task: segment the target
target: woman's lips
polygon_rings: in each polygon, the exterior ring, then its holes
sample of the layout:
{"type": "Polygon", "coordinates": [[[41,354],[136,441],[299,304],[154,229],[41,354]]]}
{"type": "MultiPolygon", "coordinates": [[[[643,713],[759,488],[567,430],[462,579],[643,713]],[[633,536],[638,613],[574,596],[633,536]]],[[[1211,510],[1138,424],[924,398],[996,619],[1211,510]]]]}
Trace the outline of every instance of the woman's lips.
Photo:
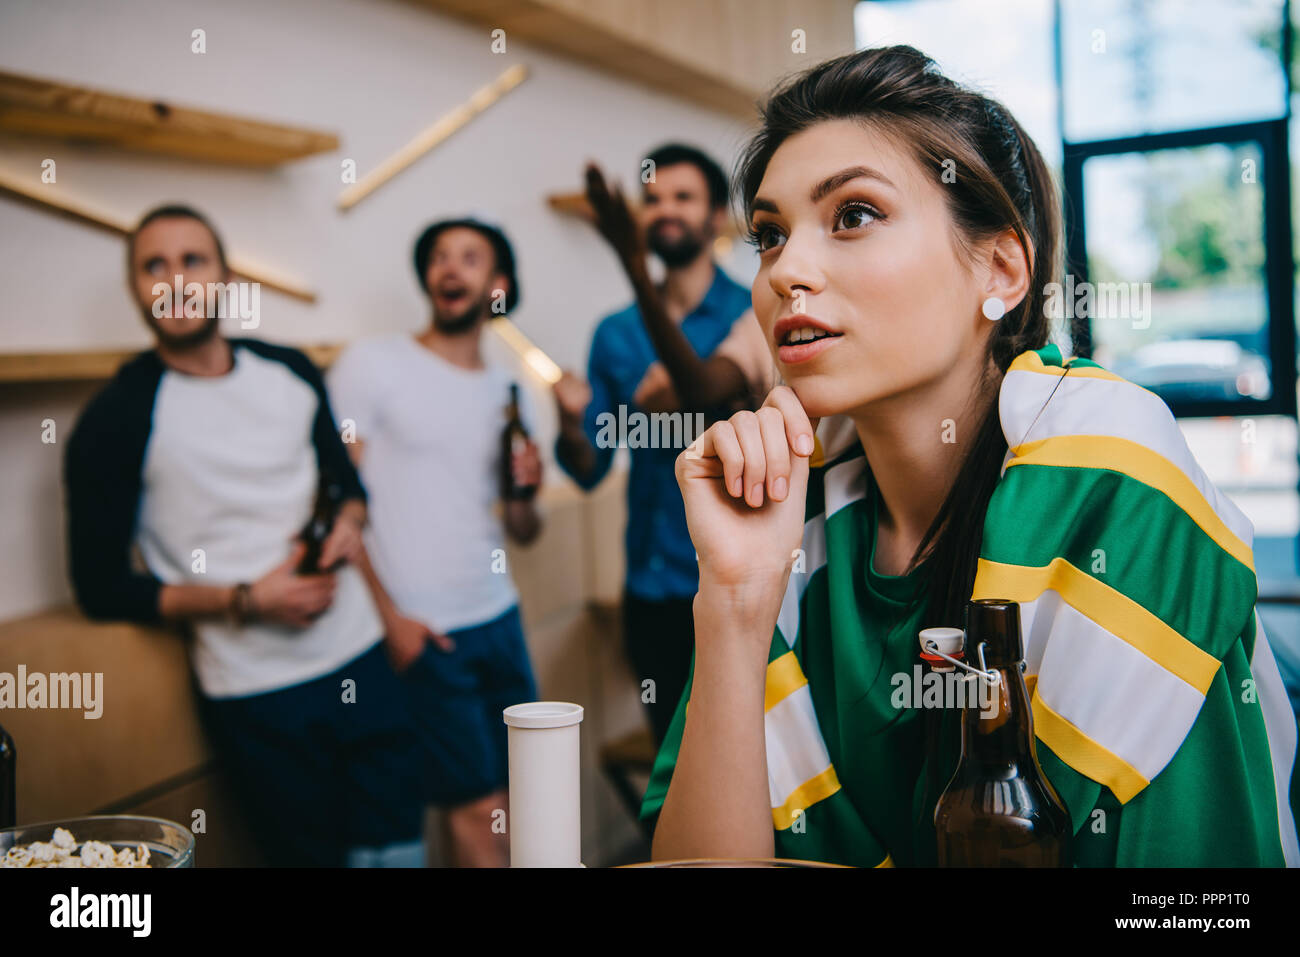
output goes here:
{"type": "Polygon", "coordinates": [[[796,364],[807,361],[824,352],[838,342],[843,336],[838,334],[833,334],[815,340],[783,345],[779,346],[777,356],[780,362],[787,365],[796,364]]]}

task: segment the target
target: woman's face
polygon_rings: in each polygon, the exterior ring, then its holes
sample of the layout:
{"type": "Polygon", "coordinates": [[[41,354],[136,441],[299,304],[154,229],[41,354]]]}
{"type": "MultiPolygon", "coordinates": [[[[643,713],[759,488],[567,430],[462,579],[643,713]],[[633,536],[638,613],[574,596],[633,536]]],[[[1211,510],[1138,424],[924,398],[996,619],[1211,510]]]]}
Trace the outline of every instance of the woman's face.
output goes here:
{"type": "Polygon", "coordinates": [[[980,314],[988,274],[979,275],[960,257],[940,179],[874,129],[851,120],[824,121],[786,139],[773,155],[757,192],[751,224],[758,240],[760,267],[752,288],[754,309],[786,383],[792,387],[811,417],[850,412],[881,400],[922,388],[981,355],[992,324],[980,314]],[[809,329],[823,338],[808,341],[809,329]]]}

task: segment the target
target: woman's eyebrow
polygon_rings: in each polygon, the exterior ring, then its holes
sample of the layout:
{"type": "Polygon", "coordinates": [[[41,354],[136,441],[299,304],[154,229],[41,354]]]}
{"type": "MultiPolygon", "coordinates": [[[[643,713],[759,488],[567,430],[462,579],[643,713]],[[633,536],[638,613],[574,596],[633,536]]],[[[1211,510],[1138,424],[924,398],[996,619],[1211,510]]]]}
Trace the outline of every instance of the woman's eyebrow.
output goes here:
{"type": "Polygon", "coordinates": [[[878,171],[866,166],[856,166],[844,169],[828,177],[815,186],[810,194],[811,202],[815,204],[840,187],[857,178],[868,178],[876,180],[892,188],[896,188],[888,178],[878,171]]]}
{"type": "MultiPolygon", "coordinates": [[[[893,189],[897,189],[894,183],[882,173],[870,167],[864,166],[855,166],[840,171],[831,175],[816,185],[810,193],[810,201],[815,204],[837,189],[854,179],[863,178],[873,179],[893,189]]],[[[764,211],[774,213],[780,213],[777,204],[770,200],[757,196],[750,205],[751,212],[764,211]]]]}

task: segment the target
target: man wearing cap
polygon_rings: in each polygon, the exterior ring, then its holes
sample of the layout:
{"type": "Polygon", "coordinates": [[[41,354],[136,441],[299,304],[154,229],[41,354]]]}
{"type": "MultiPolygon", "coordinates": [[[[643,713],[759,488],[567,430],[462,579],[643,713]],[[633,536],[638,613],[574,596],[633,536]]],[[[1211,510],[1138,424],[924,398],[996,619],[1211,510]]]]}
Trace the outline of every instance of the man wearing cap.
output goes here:
{"type": "Polygon", "coordinates": [[[512,383],[508,373],[484,361],[480,341],[486,320],[515,309],[520,294],[510,242],[498,228],[472,218],[433,223],[417,240],[414,256],[417,277],[432,305],[432,320],[423,332],[363,340],[347,348],[329,372],[328,385],[343,434],[371,497],[366,549],[372,566],[369,581],[382,617],[391,661],[410,689],[428,758],[429,800],[445,808],[452,863],[459,866],[504,866],[509,862],[505,826],[507,762],[503,708],[538,697],[517,608],[518,596],[505,563],[505,535],[523,545],[537,538],[541,522],[530,496],[504,495],[508,472],[516,489],[537,489],[542,472],[537,447],[528,441],[504,463],[503,438],[512,383]]]}

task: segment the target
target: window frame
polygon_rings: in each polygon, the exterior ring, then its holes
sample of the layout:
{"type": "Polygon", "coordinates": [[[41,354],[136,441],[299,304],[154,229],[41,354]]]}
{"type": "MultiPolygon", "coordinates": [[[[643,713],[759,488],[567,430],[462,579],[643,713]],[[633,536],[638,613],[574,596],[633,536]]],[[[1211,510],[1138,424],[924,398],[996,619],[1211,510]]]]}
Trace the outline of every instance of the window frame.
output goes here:
{"type": "MultiPolygon", "coordinates": [[[[1268,399],[1242,398],[1238,400],[1165,400],[1176,417],[1240,416],[1278,414],[1297,418],[1297,338],[1294,302],[1295,270],[1292,237],[1289,137],[1291,102],[1291,59],[1292,51],[1291,0],[1283,0],[1283,34],[1281,47],[1286,89],[1286,112],[1277,119],[1074,142],[1066,139],[1061,32],[1062,0],[1054,0],[1054,37],[1058,116],[1062,146],[1062,182],[1066,272],[1085,282],[1088,278],[1085,217],[1086,201],[1083,168],[1090,158],[1128,153],[1143,153],[1215,145],[1255,144],[1262,155],[1259,182],[1264,192],[1263,214],[1264,274],[1270,391],[1268,399]]],[[[1092,317],[1075,320],[1070,331],[1073,353],[1085,357],[1092,357],[1092,317]]]]}

